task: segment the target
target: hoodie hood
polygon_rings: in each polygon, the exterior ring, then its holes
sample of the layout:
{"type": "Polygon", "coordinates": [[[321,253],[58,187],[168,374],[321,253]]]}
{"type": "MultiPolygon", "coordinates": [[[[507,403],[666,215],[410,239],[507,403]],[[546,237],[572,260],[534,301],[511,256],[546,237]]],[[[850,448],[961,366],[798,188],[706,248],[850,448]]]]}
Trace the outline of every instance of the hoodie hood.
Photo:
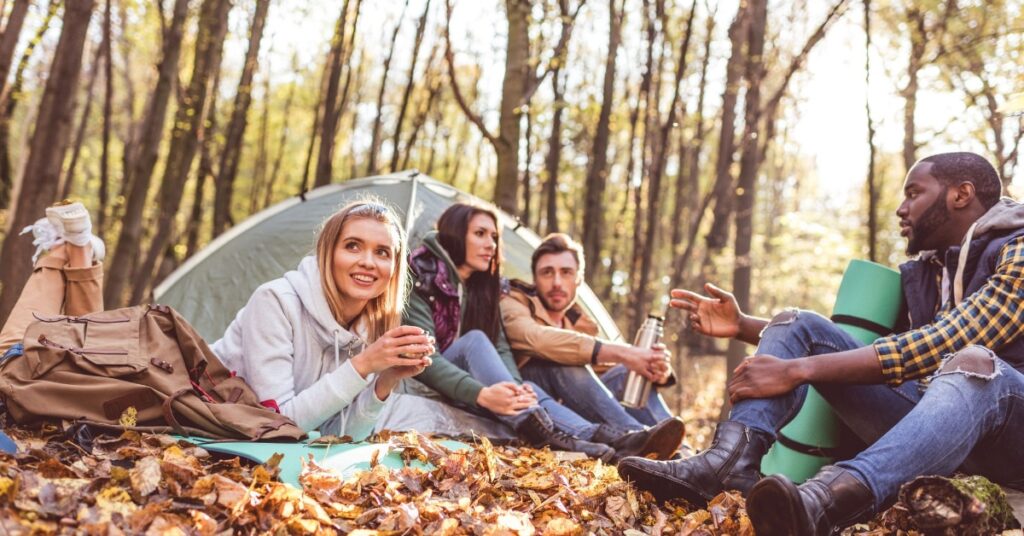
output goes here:
{"type": "Polygon", "coordinates": [[[342,350],[349,350],[363,344],[362,339],[356,334],[338,323],[333,316],[320,282],[320,274],[315,255],[303,257],[297,269],[286,273],[283,277],[292,287],[299,298],[318,339],[323,346],[334,346],[336,353],[342,350]]]}
{"type": "MultiPolygon", "coordinates": [[[[1007,197],[1003,197],[971,225],[965,235],[958,254],[957,270],[954,276],[952,287],[954,304],[958,304],[963,300],[964,286],[964,272],[971,247],[972,240],[977,237],[993,234],[1000,234],[1024,228],[1024,204],[1019,203],[1007,197]]],[[[938,256],[937,250],[922,251],[918,259],[925,260],[938,256]]]]}

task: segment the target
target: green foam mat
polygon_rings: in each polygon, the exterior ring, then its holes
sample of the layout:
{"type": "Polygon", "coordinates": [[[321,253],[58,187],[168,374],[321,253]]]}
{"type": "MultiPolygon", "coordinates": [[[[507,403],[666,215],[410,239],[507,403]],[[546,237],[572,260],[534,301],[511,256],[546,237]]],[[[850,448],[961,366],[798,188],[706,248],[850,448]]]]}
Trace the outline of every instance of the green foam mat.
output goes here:
{"type": "MultiPolygon", "coordinates": [[[[300,488],[298,478],[301,471],[301,459],[310,457],[322,467],[334,470],[347,477],[356,472],[369,469],[371,460],[376,455],[379,463],[393,469],[399,469],[407,465],[401,458],[399,449],[390,450],[387,443],[358,442],[341,444],[309,444],[317,438],[297,443],[256,442],[240,441],[221,441],[195,437],[173,436],[178,439],[187,441],[214,453],[233,455],[258,463],[265,463],[278,453],[284,455],[279,464],[281,481],[300,488]]],[[[469,449],[469,445],[461,442],[449,440],[441,440],[437,442],[450,450],[469,449]]],[[[414,461],[408,465],[426,470],[433,469],[430,464],[414,461]]]]}

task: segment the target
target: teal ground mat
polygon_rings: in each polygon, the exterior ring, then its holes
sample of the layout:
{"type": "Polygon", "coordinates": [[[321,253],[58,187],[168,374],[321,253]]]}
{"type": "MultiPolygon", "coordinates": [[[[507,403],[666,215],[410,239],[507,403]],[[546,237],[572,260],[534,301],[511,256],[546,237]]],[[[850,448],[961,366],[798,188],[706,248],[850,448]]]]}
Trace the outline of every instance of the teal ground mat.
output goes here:
{"type": "MultiPolygon", "coordinates": [[[[311,434],[311,440],[298,443],[252,442],[240,441],[220,441],[195,437],[173,436],[178,439],[190,442],[214,453],[233,455],[259,463],[265,463],[278,453],[284,455],[279,465],[281,481],[300,488],[298,478],[301,471],[301,460],[311,455],[316,463],[322,467],[332,469],[341,473],[346,477],[357,471],[368,470],[374,454],[379,451],[378,462],[392,469],[398,469],[405,466],[398,450],[388,451],[389,443],[372,443],[362,442],[339,444],[309,444],[317,438],[311,434]]],[[[469,449],[469,445],[461,442],[449,440],[439,440],[439,444],[451,450],[469,449]]],[[[414,461],[409,466],[427,469],[432,467],[428,464],[414,461]]]]}

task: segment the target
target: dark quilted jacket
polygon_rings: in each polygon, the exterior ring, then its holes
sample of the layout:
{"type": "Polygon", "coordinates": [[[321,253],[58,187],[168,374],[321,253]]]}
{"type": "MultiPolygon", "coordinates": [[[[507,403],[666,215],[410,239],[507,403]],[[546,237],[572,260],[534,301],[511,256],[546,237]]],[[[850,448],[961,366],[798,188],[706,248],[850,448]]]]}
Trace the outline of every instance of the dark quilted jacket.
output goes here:
{"type": "MultiPolygon", "coordinates": [[[[422,245],[410,254],[410,269],[413,280],[413,287],[404,315],[403,324],[421,327],[434,335],[439,353],[432,356],[433,364],[425,369],[416,379],[449,398],[474,407],[480,391],[484,386],[467,372],[443,358],[440,353],[447,349],[460,335],[463,295],[456,268],[445,251],[436,240],[436,232],[430,232],[424,237],[422,245]]],[[[495,349],[514,379],[521,383],[521,377],[502,328],[495,344],[495,349]]]]}

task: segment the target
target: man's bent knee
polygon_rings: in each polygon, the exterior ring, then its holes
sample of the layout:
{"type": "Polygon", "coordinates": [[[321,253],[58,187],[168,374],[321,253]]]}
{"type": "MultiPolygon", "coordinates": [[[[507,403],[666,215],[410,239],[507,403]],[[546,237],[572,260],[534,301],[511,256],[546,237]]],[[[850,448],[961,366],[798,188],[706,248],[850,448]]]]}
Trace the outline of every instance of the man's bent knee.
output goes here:
{"type": "Polygon", "coordinates": [[[771,328],[778,327],[795,327],[814,328],[832,323],[829,319],[813,311],[791,308],[783,311],[775,315],[762,330],[761,335],[771,328]]]}
{"type": "Polygon", "coordinates": [[[988,380],[998,375],[998,369],[996,365],[996,355],[989,349],[979,346],[970,346],[946,357],[935,376],[951,374],[962,374],[966,376],[980,378],[988,380]]]}

